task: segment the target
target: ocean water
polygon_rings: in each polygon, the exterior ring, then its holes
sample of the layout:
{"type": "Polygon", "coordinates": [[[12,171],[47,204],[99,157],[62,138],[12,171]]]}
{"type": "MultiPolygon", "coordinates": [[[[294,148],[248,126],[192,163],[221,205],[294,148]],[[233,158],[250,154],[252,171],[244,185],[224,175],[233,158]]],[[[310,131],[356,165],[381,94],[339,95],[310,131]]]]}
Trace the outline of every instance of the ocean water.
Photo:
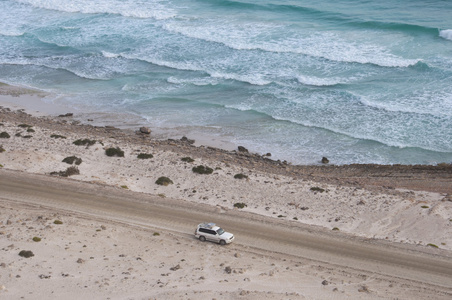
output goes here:
{"type": "Polygon", "coordinates": [[[112,115],[121,113],[121,121],[141,124],[175,133],[189,133],[190,139],[199,135],[226,140],[259,153],[272,152],[272,158],[284,160],[297,164],[317,164],[324,155],[334,164],[367,163],[390,164],[433,164],[452,161],[452,1],[440,0],[316,0],[229,0],[0,0],[0,81],[37,88],[53,94],[44,101],[62,103],[74,109],[112,115]]]}

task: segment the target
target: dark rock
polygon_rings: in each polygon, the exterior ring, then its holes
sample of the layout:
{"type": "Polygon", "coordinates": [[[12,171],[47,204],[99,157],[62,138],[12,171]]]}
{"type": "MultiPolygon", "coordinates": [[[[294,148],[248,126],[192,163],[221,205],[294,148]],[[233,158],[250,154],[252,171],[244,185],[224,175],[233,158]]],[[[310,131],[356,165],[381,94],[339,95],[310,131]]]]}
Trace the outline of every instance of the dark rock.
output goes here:
{"type": "Polygon", "coordinates": [[[146,134],[150,134],[151,132],[151,130],[147,127],[140,127],[139,132],[140,130],[140,133],[146,134]]]}
{"type": "Polygon", "coordinates": [[[329,161],[326,157],[322,157],[321,163],[326,164],[330,163],[329,162],[329,161]]]}
{"type": "Polygon", "coordinates": [[[191,139],[189,139],[185,136],[184,135],[181,139],[182,142],[185,142],[189,144],[194,144],[195,142],[195,140],[191,139]]]}
{"type": "Polygon", "coordinates": [[[323,285],[325,286],[329,284],[327,280],[323,280],[322,282],[322,286],[323,285]]]}
{"type": "Polygon", "coordinates": [[[73,115],[73,113],[68,113],[60,115],[57,117],[72,117],[73,115]]]}
{"type": "Polygon", "coordinates": [[[238,146],[238,151],[241,152],[248,153],[249,152],[247,148],[246,150],[246,148],[242,146],[238,146]]]}

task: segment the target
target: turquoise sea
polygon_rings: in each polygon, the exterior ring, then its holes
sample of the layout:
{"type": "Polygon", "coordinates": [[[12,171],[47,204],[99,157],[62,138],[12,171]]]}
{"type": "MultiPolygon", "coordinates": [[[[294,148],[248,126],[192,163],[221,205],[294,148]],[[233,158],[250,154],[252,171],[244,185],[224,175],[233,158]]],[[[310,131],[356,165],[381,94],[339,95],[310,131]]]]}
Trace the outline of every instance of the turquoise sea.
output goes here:
{"type": "Polygon", "coordinates": [[[324,155],[334,164],[365,163],[390,164],[434,164],[452,161],[452,0],[316,0],[190,0],[0,0],[0,81],[44,90],[54,95],[44,101],[62,103],[74,109],[111,115],[121,114],[121,121],[130,123],[189,134],[189,139],[199,135],[226,140],[262,154],[272,152],[272,158],[299,164],[317,164],[324,155]]]}

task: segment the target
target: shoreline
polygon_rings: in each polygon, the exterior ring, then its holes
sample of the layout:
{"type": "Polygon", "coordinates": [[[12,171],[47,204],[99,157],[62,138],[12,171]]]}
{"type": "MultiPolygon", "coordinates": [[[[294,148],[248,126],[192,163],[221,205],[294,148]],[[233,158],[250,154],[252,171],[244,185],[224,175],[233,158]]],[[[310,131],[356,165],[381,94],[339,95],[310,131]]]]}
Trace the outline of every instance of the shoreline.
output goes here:
{"type": "Polygon", "coordinates": [[[40,174],[48,174],[66,169],[69,165],[61,161],[66,157],[73,156],[80,157],[83,162],[78,168],[81,174],[70,177],[78,180],[105,184],[140,192],[200,203],[225,209],[235,209],[234,205],[243,203],[245,211],[269,217],[289,220],[331,229],[336,227],[347,233],[371,238],[386,239],[414,244],[428,244],[427,239],[436,239],[435,244],[443,244],[441,248],[452,250],[452,230],[449,219],[452,214],[452,165],[428,166],[417,165],[409,166],[396,165],[296,166],[252,153],[194,145],[188,140],[164,140],[154,139],[153,135],[139,134],[132,130],[123,130],[113,127],[101,127],[83,124],[70,116],[50,117],[36,117],[24,112],[1,108],[1,131],[9,132],[10,138],[0,140],[0,144],[6,151],[0,154],[0,163],[4,168],[40,174]],[[125,153],[125,158],[109,158],[104,153],[108,147],[120,147],[125,153]],[[197,165],[206,165],[214,170],[213,175],[196,175],[190,170],[197,165]],[[73,141],[86,138],[98,141],[93,146],[83,147],[73,145],[73,141]],[[155,185],[155,181],[162,176],[168,177],[175,183],[167,187],[155,185]],[[153,158],[146,160],[136,159],[139,153],[152,153],[153,158]],[[444,231],[438,231],[432,236],[430,232],[431,226],[438,228],[444,227],[444,231]],[[19,124],[29,124],[34,131],[30,134],[19,124]],[[183,162],[182,157],[190,157],[194,162],[183,162]],[[245,179],[234,179],[237,174],[245,174],[245,179]],[[55,139],[50,135],[62,135],[65,139],[55,139]]]}

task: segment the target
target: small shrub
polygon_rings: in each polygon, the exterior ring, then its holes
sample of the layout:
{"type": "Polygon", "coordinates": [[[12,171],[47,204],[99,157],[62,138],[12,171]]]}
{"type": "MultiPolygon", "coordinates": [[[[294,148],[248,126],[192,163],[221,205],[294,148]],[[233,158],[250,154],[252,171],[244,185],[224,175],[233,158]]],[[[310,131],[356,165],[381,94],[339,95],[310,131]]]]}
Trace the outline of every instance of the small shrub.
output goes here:
{"type": "Polygon", "coordinates": [[[282,215],[278,215],[278,218],[283,218],[287,216],[282,215]]]}
{"type": "Polygon", "coordinates": [[[77,175],[81,173],[80,172],[79,169],[75,166],[70,166],[72,167],[68,167],[65,171],[53,172],[51,172],[50,175],[55,175],[63,177],[68,177],[73,175],[77,175]]]}
{"type": "Polygon", "coordinates": [[[335,231],[339,231],[339,228],[337,227],[335,227],[331,230],[335,231]]]}
{"type": "Polygon", "coordinates": [[[6,132],[1,132],[0,134],[0,138],[10,138],[10,135],[6,132]]]}
{"type": "Polygon", "coordinates": [[[2,147],[4,146],[0,146],[0,153],[7,151],[2,147]]]}
{"type": "Polygon", "coordinates": [[[18,127],[25,128],[30,128],[33,126],[26,124],[19,124],[18,127]]]}
{"type": "Polygon", "coordinates": [[[4,167],[1,163],[0,166],[0,168],[3,168],[4,167]]]}
{"type": "Polygon", "coordinates": [[[27,132],[32,133],[36,132],[35,131],[34,129],[30,128],[29,129],[28,127],[27,132]]]}
{"type": "Polygon", "coordinates": [[[195,160],[190,157],[183,157],[181,160],[185,162],[192,163],[190,162],[195,162],[193,161],[195,160]]]}
{"type": "Polygon", "coordinates": [[[242,209],[248,206],[244,203],[235,203],[233,206],[237,208],[242,209]]]}
{"type": "Polygon", "coordinates": [[[140,159],[149,159],[153,158],[153,155],[151,154],[139,153],[141,154],[138,154],[137,158],[140,159]]]}
{"type": "Polygon", "coordinates": [[[21,137],[21,133],[16,133],[15,136],[17,137],[21,137]]]}
{"type": "Polygon", "coordinates": [[[74,163],[76,164],[74,165],[80,165],[82,163],[82,159],[75,156],[72,156],[64,158],[62,162],[64,162],[71,165],[74,163]]]}
{"type": "Polygon", "coordinates": [[[201,165],[199,166],[193,167],[192,170],[194,173],[203,174],[211,174],[213,173],[213,169],[209,167],[201,165]]]}
{"type": "Polygon", "coordinates": [[[57,139],[59,138],[64,139],[66,139],[66,137],[61,135],[53,134],[49,137],[57,139]]]}
{"type": "Polygon", "coordinates": [[[89,146],[94,145],[96,142],[96,140],[84,139],[79,139],[75,141],[74,140],[73,144],[79,146],[83,146],[81,145],[86,146],[84,145],[89,146]]]}
{"type": "Polygon", "coordinates": [[[294,217],[293,220],[298,220],[298,218],[296,217],[294,217]]]}
{"type": "Polygon", "coordinates": [[[59,220],[56,220],[52,223],[59,225],[63,224],[63,222],[59,220]]]}
{"type": "Polygon", "coordinates": [[[430,207],[426,205],[425,205],[421,206],[421,208],[425,208],[423,209],[428,208],[430,207]]]}
{"type": "Polygon", "coordinates": [[[154,231],[153,236],[159,236],[161,235],[157,232],[155,232],[154,231]]]}
{"type": "Polygon", "coordinates": [[[173,181],[167,177],[159,177],[155,183],[159,185],[168,186],[169,184],[173,184],[173,181]]]}
{"type": "Polygon", "coordinates": [[[166,195],[162,193],[157,195],[162,198],[166,198],[166,195]]]}
{"type": "Polygon", "coordinates": [[[316,192],[320,192],[321,193],[325,192],[325,190],[321,188],[317,187],[311,187],[310,190],[316,192]]]}
{"type": "Polygon", "coordinates": [[[437,245],[430,243],[426,245],[434,248],[439,248],[437,245]]]}
{"type": "Polygon", "coordinates": [[[41,240],[41,238],[37,237],[33,237],[32,241],[33,240],[35,242],[40,242],[41,240]]]}
{"type": "Polygon", "coordinates": [[[23,138],[28,139],[34,137],[30,135],[26,135],[24,136],[23,137],[23,138]]]}
{"type": "Polygon", "coordinates": [[[238,174],[234,175],[234,178],[237,179],[243,179],[248,178],[248,176],[240,173],[241,174],[238,174]]]}
{"type": "Polygon", "coordinates": [[[128,186],[126,185],[121,185],[121,188],[126,189],[128,189],[128,186]]]}
{"type": "Polygon", "coordinates": [[[33,257],[34,255],[32,251],[28,250],[23,250],[19,252],[19,256],[27,258],[33,257]]]}
{"type": "Polygon", "coordinates": [[[112,147],[107,149],[106,148],[105,154],[110,157],[116,156],[117,157],[124,157],[124,151],[123,151],[118,147],[114,148],[112,147]]]}

